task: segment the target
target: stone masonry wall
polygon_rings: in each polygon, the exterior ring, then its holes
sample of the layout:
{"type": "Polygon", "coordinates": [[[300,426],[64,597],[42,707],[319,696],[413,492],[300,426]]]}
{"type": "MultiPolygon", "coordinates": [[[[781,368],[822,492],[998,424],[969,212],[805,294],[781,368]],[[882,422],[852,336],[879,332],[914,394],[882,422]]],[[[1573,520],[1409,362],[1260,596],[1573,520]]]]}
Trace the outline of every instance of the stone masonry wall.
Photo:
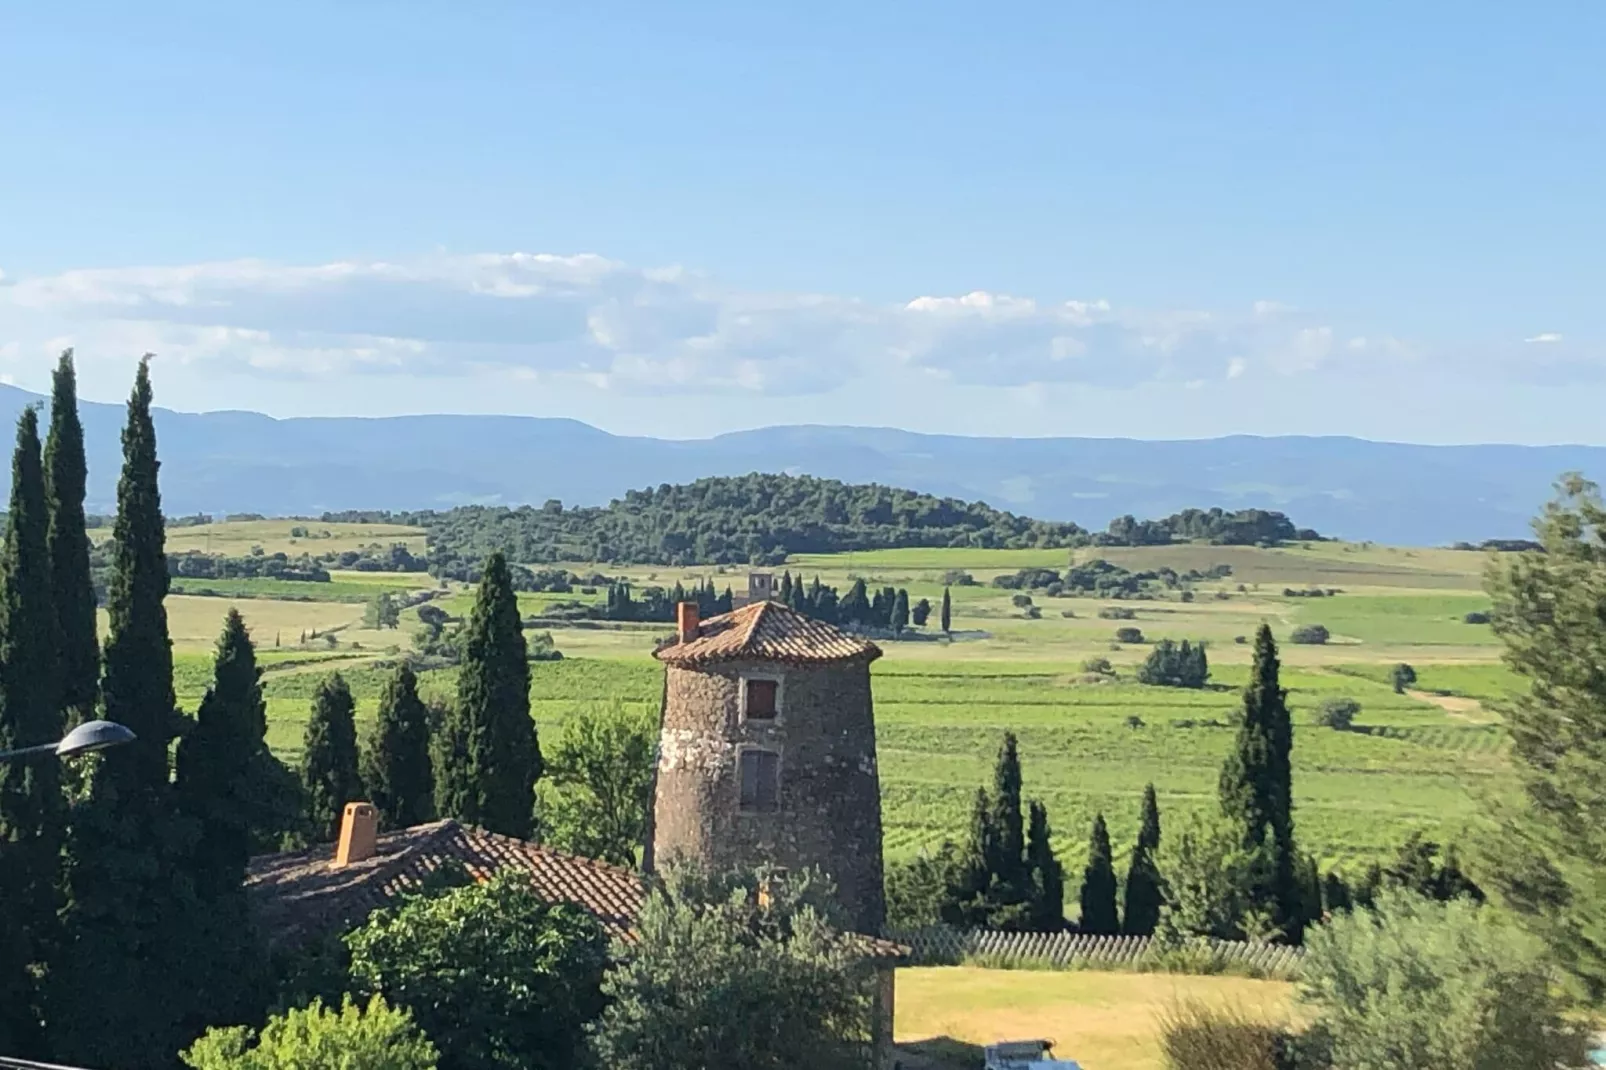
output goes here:
{"type": "Polygon", "coordinates": [[[774,663],[738,662],[697,669],[668,666],[653,826],[655,865],[667,865],[678,855],[716,866],[750,866],[766,862],[791,869],[817,867],[833,877],[849,924],[859,932],[880,933],[885,919],[881,818],[869,663],[853,661],[803,669],[774,663]],[[740,813],[737,754],[745,743],[780,753],[779,808],[772,814],[740,813]],[[739,703],[743,673],[781,678],[780,717],[773,723],[744,721],[739,703]]]}

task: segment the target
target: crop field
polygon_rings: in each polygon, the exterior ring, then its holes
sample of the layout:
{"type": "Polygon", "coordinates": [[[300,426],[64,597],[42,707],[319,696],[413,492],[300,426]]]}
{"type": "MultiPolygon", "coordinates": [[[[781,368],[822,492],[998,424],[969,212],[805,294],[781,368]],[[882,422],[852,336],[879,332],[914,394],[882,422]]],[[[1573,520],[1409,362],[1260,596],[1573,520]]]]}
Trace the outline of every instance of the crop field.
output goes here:
{"type": "MultiPolygon", "coordinates": [[[[1315,543],[1281,550],[1200,546],[1076,551],[1079,562],[1097,555],[1133,569],[1231,567],[1230,576],[1192,584],[1191,602],[1172,590],[1151,601],[1032,595],[1040,617],[1033,618],[990,578],[1025,567],[1066,567],[1070,551],[905,550],[799,558],[787,565],[794,574],[843,587],[856,576],[940,603],[945,572],[968,571],[976,583],[953,587],[954,638],[938,636],[933,621],[904,640],[887,642],[874,671],[887,852],[897,858],[963,835],[974,790],[990,780],[991,763],[1005,730],[1019,736],[1027,795],[1045,800],[1066,866],[1080,867],[1091,817],[1106,814],[1118,855],[1130,850],[1143,786],[1154,782],[1166,820],[1213,807],[1217,772],[1230,747],[1251,651],[1245,640],[1266,620],[1282,642],[1283,678],[1294,715],[1296,821],[1303,846],[1329,861],[1358,860],[1391,849],[1413,829],[1453,838],[1474,813],[1479,793],[1501,787],[1507,764],[1497,705],[1520,685],[1499,663],[1499,644],[1487,625],[1465,623],[1466,614],[1489,608],[1479,586],[1488,559],[1481,553],[1315,543]],[[1141,686],[1132,674],[1157,638],[1204,640],[1211,651],[1211,686],[1195,691],[1141,686]],[[1316,709],[1331,697],[1355,698],[1362,710],[1349,732],[1319,726],[1316,709]],[[1326,645],[1305,646],[1286,641],[1296,626],[1320,623],[1333,635],[1326,645]],[[1419,679],[1407,694],[1394,694],[1390,670],[1400,660],[1413,664],[1419,679]],[[1115,678],[1086,673],[1089,658],[1109,659],[1115,678]],[[1139,627],[1144,642],[1116,644],[1116,627],[1139,627]],[[1340,592],[1320,598],[1284,595],[1316,587],[1340,592]],[[1101,609],[1131,610],[1132,619],[1104,619],[1101,609]]],[[[287,757],[297,756],[311,694],[326,671],[340,670],[352,686],[361,720],[372,718],[385,672],[373,663],[407,649],[417,616],[409,610],[396,631],[364,631],[362,602],[386,587],[417,587],[428,579],[379,573],[340,573],[330,587],[350,594],[351,602],[293,602],[264,598],[172,595],[168,611],[180,668],[181,703],[192,710],[206,687],[208,653],[230,603],[244,613],[264,655],[271,744],[287,757]]],[[[565,661],[532,665],[532,708],[541,730],[550,734],[567,718],[617,701],[657,707],[661,676],[648,651],[669,625],[592,624],[551,629],[565,661]]],[[[742,588],[747,571],[657,567],[622,570],[637,585],[701,581],[742,588]]],[[[520,594],[521,612],[538,617],[553,601],[601,601],[604,595],[520,594]]],[[[435,603],[454,615],[468,612],[473,592],[458,585],[435,603]]],[[[383,537],[377,525],[328,525],[360,543],[383,537]]],[[[424,676],[425,691],[445,696],[455,685],[450,671],[424,676]]],[[[253,522],[243,545],[293,522],[253,522]]]]}
{"type": "MultiPolygon", "coordinates": [[[[247,556],[258,546],[267,554],[282,552],[293,557],[303,553],[320,554],[332,551],[359,550],[375,545],[386,547],[396,543],[404,543],[412,553],[423,553],[426,533],[418,528],[387,524],[327,523],[288,517],[253,521],[222,521],[210,524],[174,526],[166,530],[166,550],[171,553],[194,551],[232,556],[247,556]]],[[[108,526],[89,532],[95,542],[111,538],[112,529],[108,526]]]]}
{"type": "MultiPolygon", "coordinates": [[[[344,578],[323,582],[311,582],[263,577],[224,578],[173,577],[170,586],[172,593],[238,599],[273,599],[289,601],[364,603],[372,600],[382,591],[402,592],[419,587],[433,586],[427,575],[421,584],[416,577],[395,573],[356,573],[365,577],[372,575],[383,579],[356,581],[344,578]]],[[[343,578],[354,574],[342,573],[343,578]]]]}

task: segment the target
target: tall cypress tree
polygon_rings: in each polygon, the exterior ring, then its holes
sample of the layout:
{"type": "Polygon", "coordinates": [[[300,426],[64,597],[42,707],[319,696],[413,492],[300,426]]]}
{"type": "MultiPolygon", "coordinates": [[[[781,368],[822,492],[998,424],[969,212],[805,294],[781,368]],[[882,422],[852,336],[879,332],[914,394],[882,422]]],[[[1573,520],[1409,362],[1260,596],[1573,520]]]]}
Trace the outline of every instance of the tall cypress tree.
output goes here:
{"type": "Polygon", "coordinates": [[[252,778],[257,750],[264,746],[266,718],[254,648],[242,616],[231,607],[216,645],[213,683],[201,701],[195,724],[178,744],[175,763],[175,786],[182,809],[200,827],[194,875],[202,898],[216,899],[240,892],[252,846],[252,778]]]}
{"type": "Polygon", "coordinates": [[[900,633],[908,627],[910,612],[908,590],[900,588],[895,594],[891,609],[889,622],[891,629],[895,634],[900,633]]]}
{"type": "Polygon", "coordinates": [[[457,700],[441,730],[435,764],[437,812],[505,835],[528,837],[532,829],[533,789],[543,765],[535,726],[530,714],[527,651],[509,569],[500,550],[489,557],[465,632],[457,700]]]}
{"type": "Polygon", "coordinates": [[[90,542],[87,535],[84,510],[87,474],[83,430],[77,407],[76,381],[72,349],[64,351],[54,372],[49,429],[44,451],[45,482],[49,505],[49,541],[61,687],[60,703],[72,724],[93,718],[99,694],[100,655],[96,632],[96,602],[90,567],[90,542]]]}
{"type": "MultiPolygon", "coordinates": [[[[60,854],[64,832],[65,809],[57,760],[37,759],[0,763],[0,904],[0,1040],[9,1052],[41,1054],[39,993],[35,991],[28,964],[41,962],[55,944],[60,854]]],[[[59,708],[48,549],[46,505],[36,411],[30,407],[19,417],[3,555],[0,559],[0,744],[1,749],[53,742],[64,729],[59,708]]]]}
{"type": "Polygon", "coordinates": [[[176,812],[169,767],[169,746],[183,724],[174,700],[172,656],[164,604],[168,586],[148,358],[140,362],[122,437],[124,459],[114,528],[102,691],[105,716],[132,729],[136,740],[94,758],[84,795],[72,808],[65,857],[67,901],[64,950],[51,968],[52,1005],[49,1023],[53,1055],[61,1061],[116,1070],[166,1065],[191,1035],[197,1001],[196,961],[206,957],[205,938],[194,926],[201,912],[189,871],[192,829],[176,812]]]}
{"type": "Polygon", "coordinates": [[[942,632],[946,635],[951,634],[951,589],[945,586],[940,613],[940,625],[942,632]]]}
{"type": "Polygon", "coordinates": [[[332,840],[337,836],[345,804],[356,800],[361,793],[358,747],[354,716],[354,702],[348,685],[340,673],[334,672],[321,683],[313,699],[310,718],[305,730],[301,775],[307,810],[307,821],[314,836],[322,840],[332,840]]]}
{"type": "Polygon", "coordinates": [[[404,660],[385,686],[380,698],[377,722],[366,739],[361,759],[361,778],[369,800],[377,807],[385,828],[407,828],[432,819],[434,783],[430,753],[430,727],[428,710],[417,694],[417,678],[410,664],[404,660]]]}
{"type": "Polygon", "coordinates": [[[1234,750],[1229,756],[1220,775],[1219,794],[1224,815],[1236,826],[1243,846],[1253,857],[1250,905],[1265,912],[1290,942],[1301,939],[1303,913],[1293,829],[1291,791],[1291,757],[1292,731],[1285,690],[1280,686],[1277,648],[1269,626],[1263,624],[1257,633],[1249,686],[1245,688],[1242,717],[1234,750]]]}
{"type": "Polygon", "coordinates": [[[1051,841],[1051,834],[1046,807],[1039,801],[1033,800],[1029,806],[1026,858],[1032,886],[1030,927],[1035,931],[1046,932],[1059,931],[1064,925],[1064,881],[1063,868],[1055,856],[1051,841]]]}
{"type": "Polygon", "coordinates": [[[1024,816],[1022,802],[1022,777],[1016,737],[1013,732],[1006,732],[995,764],[991,819],[992,831],[991,853],[988,859],[989,869],[1000,886],[1000,894],[1007,900],[1019,901],[1026,893],[1024,816]]]}
{"type": "Polygon", "coordinates": [[[1112,850],[1104,815],[1100,813],[1095,816],[1090,839],[1089,852],[1080,893],[1080,932],[1102,935],[1113,935],[1120,931],[1117,909],[1117,883],[1113,865],[1112,850]]]}
{"type": "Polygon", "coordinates": [[[1124,892],[1123,931],[1126,935],[1151,936],[1158,924],[1163,898],[1156,858],[1161,836],[1160,818],[1155,790],[1152,783],[1145,788],[1139,834],[1132,855],[1124,892]]]}

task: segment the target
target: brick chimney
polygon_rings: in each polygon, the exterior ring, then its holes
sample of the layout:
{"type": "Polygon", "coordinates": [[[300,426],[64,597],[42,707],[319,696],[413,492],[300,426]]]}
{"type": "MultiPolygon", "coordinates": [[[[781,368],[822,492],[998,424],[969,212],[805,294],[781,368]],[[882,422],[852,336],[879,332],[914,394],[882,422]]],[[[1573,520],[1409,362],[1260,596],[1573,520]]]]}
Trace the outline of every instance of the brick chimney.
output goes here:
{"type": "Polygon", "coordinates": [[[376,843],[378,818],[377,809],[369,802],[350,802],[344,808],[334,862],[335,867],[342,867],[358,863],[373,857],[376,852],[376,843]]]}
{"type": "Polygon", "coordinates": [[[677,634],[679,643],[688,643],[699,637],[699,607],[697,602],[684,601],[677,604],[677,634]]]}

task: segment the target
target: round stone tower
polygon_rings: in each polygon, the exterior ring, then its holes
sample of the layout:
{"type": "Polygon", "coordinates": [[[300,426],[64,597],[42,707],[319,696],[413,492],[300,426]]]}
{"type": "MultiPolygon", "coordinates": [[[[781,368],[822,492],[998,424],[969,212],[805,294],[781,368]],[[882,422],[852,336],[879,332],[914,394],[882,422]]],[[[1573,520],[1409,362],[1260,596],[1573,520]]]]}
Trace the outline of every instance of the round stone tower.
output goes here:
{"type": "Polygon", "coordinates": [[[700,623],[694,602],[680,605],[675,640],[654,652],[666,674],[647,868],[685,857],[719,868],[770,864],[787,869],[817,868],[834,879],[847,924],[860,933],[879,934],[885,921],[881,810],[869,664],[882,653],[874,644],[807,617],[778,602],[762,600],[700,623]]]}

